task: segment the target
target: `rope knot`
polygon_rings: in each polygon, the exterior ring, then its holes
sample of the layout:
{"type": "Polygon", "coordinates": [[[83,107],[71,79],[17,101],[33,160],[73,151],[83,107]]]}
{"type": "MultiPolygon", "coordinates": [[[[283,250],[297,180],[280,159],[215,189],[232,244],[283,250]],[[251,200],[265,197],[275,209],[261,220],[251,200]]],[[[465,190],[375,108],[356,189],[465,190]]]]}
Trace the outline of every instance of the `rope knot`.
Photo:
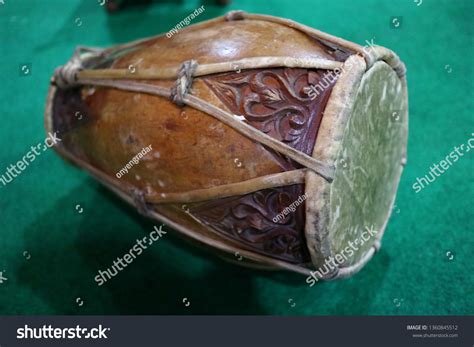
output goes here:
{"type": "Polygon", "coordinates": [[[185,95],[187,94],[192,84],[193,80],[193,75],[198,65],[198,63],[194,60],[189,60],[184,62],[178,71],[178,75],[177,77],[176,84],[171,93],[171,100],[179,106],[181,107],[185,105],[184,100],[185,95]]]}
{"type": "Polygon", "coordinates": [[[77,80],[76,76],[77,72],[83,69],[83,66],[81,61],[78,57],[74,57],[64,65],[60,66],[55,70],[54,75],[54,79],[55,83],[59,88],[63,89],[72,88],[77,85],[77,80]]]}
{"type": "Polygon", "coordinates": [[[54,83],[60,88],[65,89],[72,88],[79,85],[77,78],[77,73],[83,69],[88,68],[98,62],[102,57],[103,52],[101,49],[97,48],[79,46],[75,50],[71,58],[66,64],[59,67],[55,69],[54,76],[54,83]]]}

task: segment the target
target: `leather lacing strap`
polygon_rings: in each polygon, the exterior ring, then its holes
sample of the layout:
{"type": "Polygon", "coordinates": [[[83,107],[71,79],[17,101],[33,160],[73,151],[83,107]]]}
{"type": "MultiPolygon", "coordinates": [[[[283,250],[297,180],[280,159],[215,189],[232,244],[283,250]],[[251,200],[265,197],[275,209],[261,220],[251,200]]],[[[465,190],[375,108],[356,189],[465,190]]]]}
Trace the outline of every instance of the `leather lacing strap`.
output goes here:
{"type": "Polygon", "coordinates": [[[394,70],[401,79],[406,75],[406,68],[404,64],[395,53],[388,49],[380,46],[374,46],[368,49],[357,44],[334,36],[321,31],[284,18],[276,17],[268,15],[253,14],[242,11],[232,11],[223,17],[225,21],[246,20],[257,20],[271,22],[287,26],[302,32],[325,43],[331,43],[347,49],[363,57],[367,64],[367,69],[371,67],[377,60],[382,60],[388,63],[394,70]]]}
{"type": "MultiPolygon", "coordinates": [[[[185,105],[190,106],[215,118],[252,140],[268,147],[282,154],[315,172],[329,182],[333,182],[335,171],[335,167],[333,163],[325,163],[302,152],[276,139],[246,123],[238,119],[232,114],[215,106],[210,103],[188,93],[183,96],[183,101],[185,105]]],[[[80,83],[87,85],[92,85],[115,88],[121,90],[132,91],[170,98],[172,93],[170,88],[144,83],[132,81],[123,81],[110,79],[98,80],[93,80],[81,79],[80,83]]]]}
{"type": "Polygon", "coordinates": [[[171,100],[175,103],[180,107],[185,106],[184,98],[192,84],[193,79],[193,75],[198,65],[195,60],[189,60],[184,62],[178,72],[178,75],[175,86],[171,92],[171,100]]]}

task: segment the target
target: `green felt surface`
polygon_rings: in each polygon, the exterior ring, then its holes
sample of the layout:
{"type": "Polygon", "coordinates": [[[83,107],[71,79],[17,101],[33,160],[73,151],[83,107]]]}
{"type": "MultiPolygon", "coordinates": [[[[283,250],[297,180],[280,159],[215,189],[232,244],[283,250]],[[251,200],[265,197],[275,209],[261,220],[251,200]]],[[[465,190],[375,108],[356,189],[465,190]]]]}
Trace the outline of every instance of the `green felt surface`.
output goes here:
{"type": "MultiPolygon", "coordinates": [[[[353,278],[309,287],[302,276],[284,272],[270,273],[245,269],[227,263],[178,239],[170,232],[105,285],[99,287],[93,279],[99,269],[104,270],[132,247],[137,238],[147,235],[153,228],[153,222],[143,218],[83,172],[67,164],[51,150],[43,152],[16,178],[6,186],[0,185],[0,271],[6,279],[0,285],[0,314],[264,314],[287,315],[385,315],[474,314],[473,265],[473,165],[472,152],[466,153],[435,181],[417,194],[412,187],[415,179],[428,173],[430,165],[437,163],[458,146],[467,142],[473,131],[473,1],[424,0],[420,6],[409,0],[263,1],[235,0],[227,9],[206,2],[205,11],[196,21],[221,15],[231,8],[286,17],[361,44],[368,40],[393,49],[407,65],[410,121],[408,164],[402,178],[396,203],[397,208],[388,225],[381,250],[367,266],[353,278]],[[390,24],[392,17],[400,17],[398,28],[390,24]],[[183,304],[184,297],[191,303],[188,307],[183,304]]],[[[97,1],[64,0],[4,0],[0,5],[0,69],[1,79],[0,174],[44,139],[43,114],[49,79],[55,67],[66,62],[76,45],[106,46],[168,31],[202,3],[195,1],[158,1],[148,6],[135,6],[109,16],[97,1]],[[29,64],[30,74],[22,75],[21,64],[29,64]]]]}

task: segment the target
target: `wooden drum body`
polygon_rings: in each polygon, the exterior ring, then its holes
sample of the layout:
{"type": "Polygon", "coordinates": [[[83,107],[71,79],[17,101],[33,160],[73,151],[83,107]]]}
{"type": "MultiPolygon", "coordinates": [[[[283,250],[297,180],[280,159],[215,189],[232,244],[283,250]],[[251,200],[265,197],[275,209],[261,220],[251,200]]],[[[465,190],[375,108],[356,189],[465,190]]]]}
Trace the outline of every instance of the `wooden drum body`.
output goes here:
{"type": "Polygon", "coordinates": [[[169,38],[163,35],[102,50],[79,48],[68,63],[58,69],[52,79],[45,116],[47,131],[58,134],[62,141],[54,147],[61,155],[87,171],[144,214],[167,224],[183,235],[238,263],[266,269],[286,269],[306,274],[318,269],[317,277],[327,279],[347,276],[360,269],[380,246],[380,240],[390,214],[406,155],[407,129],[407,96],[404,66],[393,52],[380,46],[363,47],[288,20],[236,11],[217,19],[190,26],[169,38]],[[333,261],[329,269],[327,260],[341,254],[344,259],[333,261]]]}

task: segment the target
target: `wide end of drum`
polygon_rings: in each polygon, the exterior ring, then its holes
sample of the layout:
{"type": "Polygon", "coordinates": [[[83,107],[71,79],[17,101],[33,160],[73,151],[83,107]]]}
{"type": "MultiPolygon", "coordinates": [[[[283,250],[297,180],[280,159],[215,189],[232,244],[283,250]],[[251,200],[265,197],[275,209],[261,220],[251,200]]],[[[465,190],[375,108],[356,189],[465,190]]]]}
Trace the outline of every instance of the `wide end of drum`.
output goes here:
{"type": "MultiPolygon", "coordinates": [[[[307,214],[317,210],[316,216],[307,215],[307,231],[308,243],[314,264],[323,277],[347,277],[360,269],[380,247],[380,241],[393,207],[397,189],[406,156],[407,128],[407,96],[404,78],[399,78],[393,68],[380,60],[361,76],[360,82],[354,85],[354,96],[346,99],[347,122],[340,124],[341,130],[337,151],[333,151],[336,168],[334,181],[330,185],[317,177],[312,177],[306,190],[309,197],[307,214]]],[[[315,152],[325,145],[321,142],[316,144],[315,152]]],[[[323,141],[325,130],[322,123],[323,141]]],[[[344,110],[338,116],[344,117],[344,110]]],[[[336,100],[338,92],[335,88],[336,100]]]]}

